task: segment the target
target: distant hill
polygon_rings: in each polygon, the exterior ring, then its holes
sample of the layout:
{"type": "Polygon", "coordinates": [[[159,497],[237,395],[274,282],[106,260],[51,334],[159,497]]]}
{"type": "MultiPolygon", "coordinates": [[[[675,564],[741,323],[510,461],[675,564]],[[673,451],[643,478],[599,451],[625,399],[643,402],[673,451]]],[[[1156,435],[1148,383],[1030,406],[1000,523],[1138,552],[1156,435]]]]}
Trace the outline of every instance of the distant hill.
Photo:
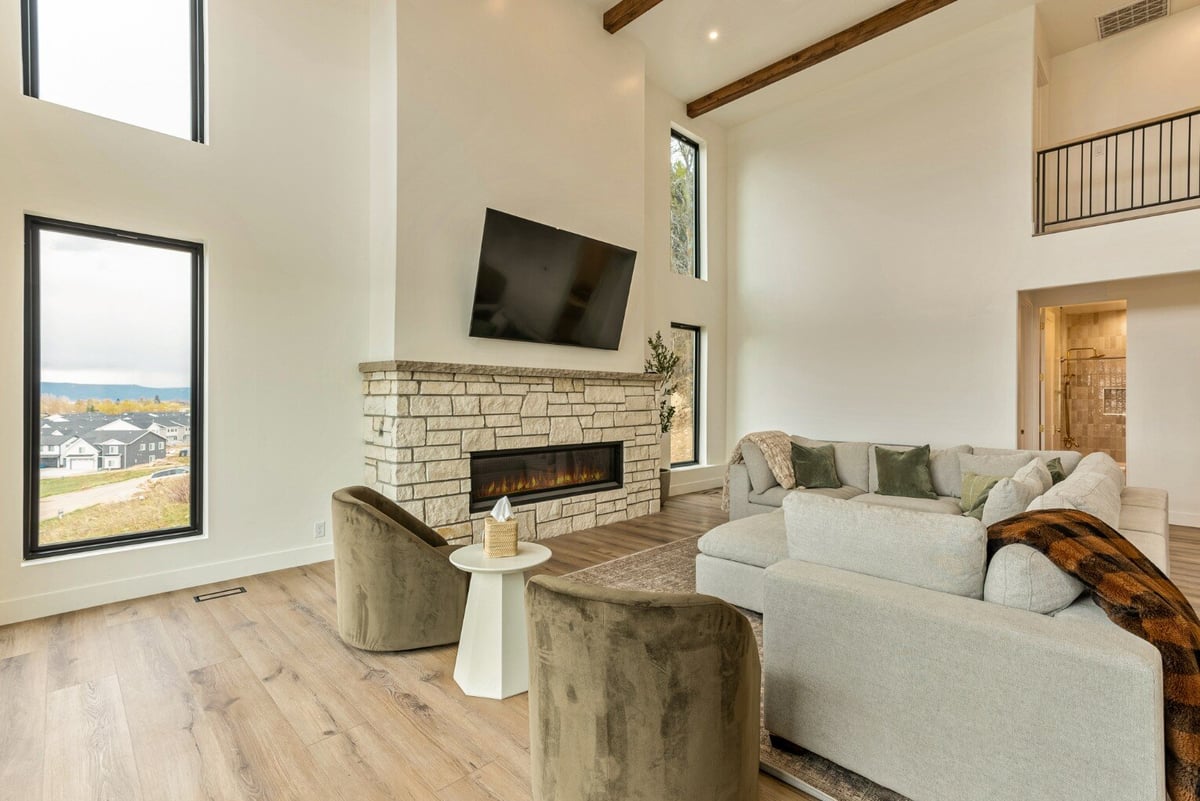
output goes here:
{"type": "Polygon", "coordinates": [[[171,401],[190,402],[190,388],[154,388],[135,385],[111,385],[44,382],[40,385],[43,396],[65,397],[69,400],[126,400],[151,399],[156,396],[162,401],[171,401]]]}

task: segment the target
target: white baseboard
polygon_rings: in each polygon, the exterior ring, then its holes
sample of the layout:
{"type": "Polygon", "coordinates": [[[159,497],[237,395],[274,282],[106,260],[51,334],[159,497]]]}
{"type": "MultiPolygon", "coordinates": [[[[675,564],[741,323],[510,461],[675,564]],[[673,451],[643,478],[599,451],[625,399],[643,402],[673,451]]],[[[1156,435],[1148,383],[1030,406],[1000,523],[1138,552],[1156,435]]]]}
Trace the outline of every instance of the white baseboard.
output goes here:
{"type": "Polygon", "coordinates": [[[325,561],[333,558],[332,542],[300,548],[150,574],[0,601],[0,626],[12,623],[167,592],[325,561]]]}
{"type": "Polygon", "coordinates": [[[670,497],[722,487],[723,479],[720,475],[714,477],[710,476],[697,475],[693,477],[685,473],[673,471],[671,480],[670,497]]]}
{"type": "Polygon", "coordinates": [[[1169,512],[1170,524],[1175,525],[1200,528],[1200,513],[1172,510],[1169,512]]]}

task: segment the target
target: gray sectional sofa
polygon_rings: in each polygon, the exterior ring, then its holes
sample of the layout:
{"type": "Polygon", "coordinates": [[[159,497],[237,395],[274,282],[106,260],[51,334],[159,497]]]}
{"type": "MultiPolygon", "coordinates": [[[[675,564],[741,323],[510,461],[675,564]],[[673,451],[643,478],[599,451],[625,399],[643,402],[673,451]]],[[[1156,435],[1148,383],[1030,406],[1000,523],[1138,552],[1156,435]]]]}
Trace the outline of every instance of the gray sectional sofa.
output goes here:
{"type": "Polygon", "coordinates": [[[987,560],[985,521],[963,516],[954,492],[963,467],[949,462],[969,456],[1060,457],[1068,477],[1029,501],[1026,508],[1081,508],[1108,521],[1167,572],[1167,497],[1162,490],[1124,487],[1124,474],[1109,457],[968,448],[934,451],[936,501],[878,496],[868,443],[838,443],[835,453],[842,491],[753,488],[749,465],[734,465],[731,477],[731,521],[701,537],[696,590],[763,613],[765,724],[773,736],[801,746],[917,801],[1092,801],[1096,799],[1165,801],[1162,664],[1157,649],[1112,623],[1080,584],[1030,548],[1011,544],[987,560]]]}
{"type": "MultiPolygon", "coordinates": [[[[1035,451],[966,446],[932,449],[930,465],[937,500],[878,495],[878,478],[873,457],[874,442],[830,442],[793,436],[793,441],[808,446],[834,445],[836,469],[842,488],[786,490],[777,484],[760,452],[749,442],[744,447],[746,463],[729,467],[730,523],[717,527],[700,539],[700,556],[696,559],[697,591],[716,596],[753,611],[763,612],[762,591],[766,568],[788,557],[781,507],[789,493],[800,492],[859,503],[940,514],[961,515],[961,456],[1013,458],[1015,463],[1039,457],[1044,461],[1058,458],[1069,477],[1084,458],[1076,451],[1035,451]]],[[[1169,534],[1167,493],[1162,489],[1125,487],[1123,472],[1101,453],[1089,456],[1089,466],[1103,463],[1118,492],[1116,518],[1109,511],[1102,516],[1169,575],[1169,534]]],[[[879,444],[884,448],[901,450],[913,447],[909,445],[879,444]]],[[[1058,507],[1074,508],[1075,504],[1060,501],[1058,507]]],[[[1053,488],[1054,497],[1064,493],[1061,487],[1053,488]]]]}

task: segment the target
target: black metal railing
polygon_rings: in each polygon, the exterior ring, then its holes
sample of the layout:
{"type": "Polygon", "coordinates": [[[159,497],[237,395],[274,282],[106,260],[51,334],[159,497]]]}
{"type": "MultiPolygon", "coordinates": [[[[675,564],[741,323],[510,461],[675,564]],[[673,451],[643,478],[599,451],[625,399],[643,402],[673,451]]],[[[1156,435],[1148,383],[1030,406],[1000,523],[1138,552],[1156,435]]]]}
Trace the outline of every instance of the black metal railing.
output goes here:
{"type": "Polygon", "coordinates": [[[1168,211],[1162,207],[1200,200],[1200,112],[1200,108],[1056,146],[1037,153],[1037,232],[1042,233],[1073,223],[1110,221],[1143,210],[1168,211]]]}

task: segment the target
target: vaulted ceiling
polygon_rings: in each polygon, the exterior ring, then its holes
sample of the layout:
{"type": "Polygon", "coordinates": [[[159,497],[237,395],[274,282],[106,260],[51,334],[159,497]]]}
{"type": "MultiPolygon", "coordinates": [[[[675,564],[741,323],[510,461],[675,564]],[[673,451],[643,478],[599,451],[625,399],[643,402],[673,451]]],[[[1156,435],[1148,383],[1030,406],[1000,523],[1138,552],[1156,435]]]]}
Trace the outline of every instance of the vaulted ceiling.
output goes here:
{"type": "MultiPolygon", "coordinates": [[[[895,0],[662,0],[614,35],[636,37],[645,46],[648,78],[683,101],[692,101],[897,4],[895,0]]],[[[734,125],[959,35],[1030,5],[1031,0],[960,0],[863,45],[711,112],[710,116],[727,125],[734,125]]],[[[1058,54],[1096,41],[1095,17],[1124,4],[1124,0],[1044,0],[1037,4],[1052,53],[1058,54]]],[[[617,0],[579,0],[597,11],[597,25],[603,12],[612,7],[617,0]]],[[[1172,0],[1173,13],[1200,4],[1200,0],[1172,0]]]]}

